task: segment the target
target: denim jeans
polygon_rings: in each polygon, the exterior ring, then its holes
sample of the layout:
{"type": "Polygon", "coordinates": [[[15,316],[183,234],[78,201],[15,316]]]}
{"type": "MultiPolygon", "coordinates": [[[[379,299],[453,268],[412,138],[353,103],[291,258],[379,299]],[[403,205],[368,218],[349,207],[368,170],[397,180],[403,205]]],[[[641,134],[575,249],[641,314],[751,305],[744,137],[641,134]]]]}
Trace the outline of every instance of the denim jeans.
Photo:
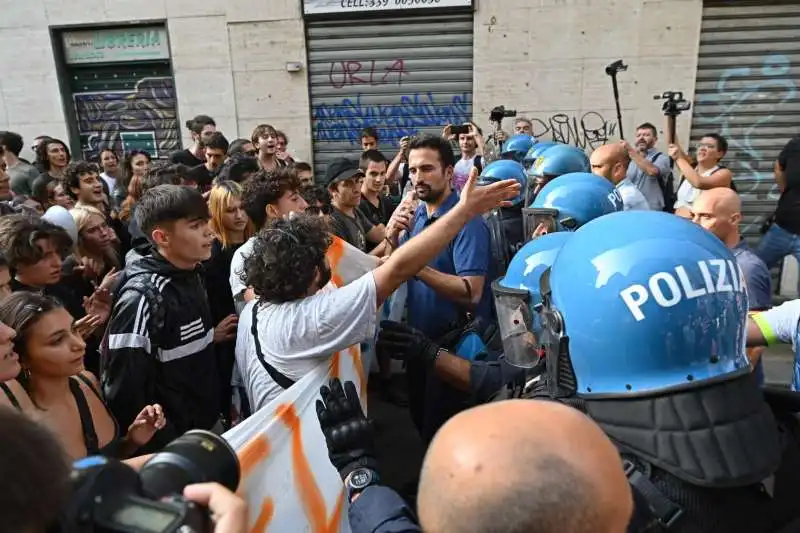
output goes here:
{"type": "MultiPolygon", "coordinates": [[[[768,268],[775,267],[786,255],[793,255],[800,262],[800,236],[789,232],[776,224],[772,225],[760,242],[755,252],[766,264],[768,268]]],[[[798,294],[800,294],[800,279],[798,282],[798,294]]]]}

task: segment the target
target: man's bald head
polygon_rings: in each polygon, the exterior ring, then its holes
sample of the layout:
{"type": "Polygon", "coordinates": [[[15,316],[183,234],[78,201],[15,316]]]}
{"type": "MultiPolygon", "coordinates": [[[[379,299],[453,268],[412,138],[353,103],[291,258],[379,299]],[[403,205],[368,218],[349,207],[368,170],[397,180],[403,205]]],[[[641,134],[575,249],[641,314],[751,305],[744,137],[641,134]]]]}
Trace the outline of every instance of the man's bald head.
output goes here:
{"type": "Polygon", "coordinates": [[[437,434],[424,460],[418,495],[418,507],[422,529],[428,533],[482,533],[488,531],[499,533],[535,532],[542,533],[620,533],[625,531],[632,511],[632,496],[617,450],[599,427],[580,412],[559,403],[533,400],[512,400],[483,405],[460,414],[449,421],[437,434]]]}
{"type": "Polygon", "coordinates": [[[729,187],[719,187],[703,191],[692,204],[693,221],[713,233],[722,240],[731,248],[735,247],[740,241],[739,226],[741,219],[741,212],[742,204],[739,195],[729,187]]]}
{"type": "Polygon", "coordinates": [[[606,144],[595,149],[590,156],[590,161],[592,173],[607,179],[615,185],[625,178],[630,161],[630,157],[625,147],[619,144],[606,144]]]}

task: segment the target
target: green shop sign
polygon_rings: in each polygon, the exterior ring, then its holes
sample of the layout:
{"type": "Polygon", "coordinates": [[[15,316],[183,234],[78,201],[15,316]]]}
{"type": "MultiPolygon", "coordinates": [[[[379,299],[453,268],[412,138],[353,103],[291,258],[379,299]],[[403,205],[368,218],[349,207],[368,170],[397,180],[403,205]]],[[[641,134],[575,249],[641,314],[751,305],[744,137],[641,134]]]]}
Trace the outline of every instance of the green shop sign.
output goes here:
{"type": "Polygon", "coordinates": [[[137,27],[113,29],[83,30],[63,33],[63,42],[65,59],[68,64],[75,64],[119,62],[166,59],[170,58],[167,32],[165,27],[137,27]]]}

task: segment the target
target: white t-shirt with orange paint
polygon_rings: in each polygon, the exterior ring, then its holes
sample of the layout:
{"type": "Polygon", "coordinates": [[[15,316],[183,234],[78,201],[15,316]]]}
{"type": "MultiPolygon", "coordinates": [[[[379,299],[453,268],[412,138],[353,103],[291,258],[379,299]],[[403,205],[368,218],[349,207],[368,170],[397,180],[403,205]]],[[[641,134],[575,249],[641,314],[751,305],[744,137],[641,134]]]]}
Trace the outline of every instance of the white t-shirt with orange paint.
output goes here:
{"type": "MultiPolygon", "coordinates": [[[[377,317],[377,296],[373,274],[369,272],[344,287],[336,288],[330,284],[313,296],[281,304],[265,303],[259,306],[257,313],[257,327],[258,337],[265,360],[282,374],[294,381],[299,380],[320,364],[326,363],[333,354],[372,339],[375,333],[377,317]]],[[[237,335],[236,352],[237,367],[242,378],[253,411],[263,407],[283,392],[283,388],[270,377],[256,354],[254,338],[251,332],[253,307],[259,300],[254,300],[246,305],[240,316],[237,335]]]]}

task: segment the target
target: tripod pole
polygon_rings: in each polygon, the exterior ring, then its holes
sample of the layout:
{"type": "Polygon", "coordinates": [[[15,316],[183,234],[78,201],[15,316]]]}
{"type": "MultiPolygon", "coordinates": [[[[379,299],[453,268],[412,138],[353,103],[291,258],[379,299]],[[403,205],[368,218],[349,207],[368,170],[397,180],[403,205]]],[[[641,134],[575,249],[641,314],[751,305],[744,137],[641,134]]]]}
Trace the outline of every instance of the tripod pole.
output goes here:
{"type": "Polygon", "coordinates": [[[616,108],[619,130],[620,135],[620,139],[624,139],[622,119],[618,87],[616,72],[610,75],[612,79],[612,84],[616,108]]]}

